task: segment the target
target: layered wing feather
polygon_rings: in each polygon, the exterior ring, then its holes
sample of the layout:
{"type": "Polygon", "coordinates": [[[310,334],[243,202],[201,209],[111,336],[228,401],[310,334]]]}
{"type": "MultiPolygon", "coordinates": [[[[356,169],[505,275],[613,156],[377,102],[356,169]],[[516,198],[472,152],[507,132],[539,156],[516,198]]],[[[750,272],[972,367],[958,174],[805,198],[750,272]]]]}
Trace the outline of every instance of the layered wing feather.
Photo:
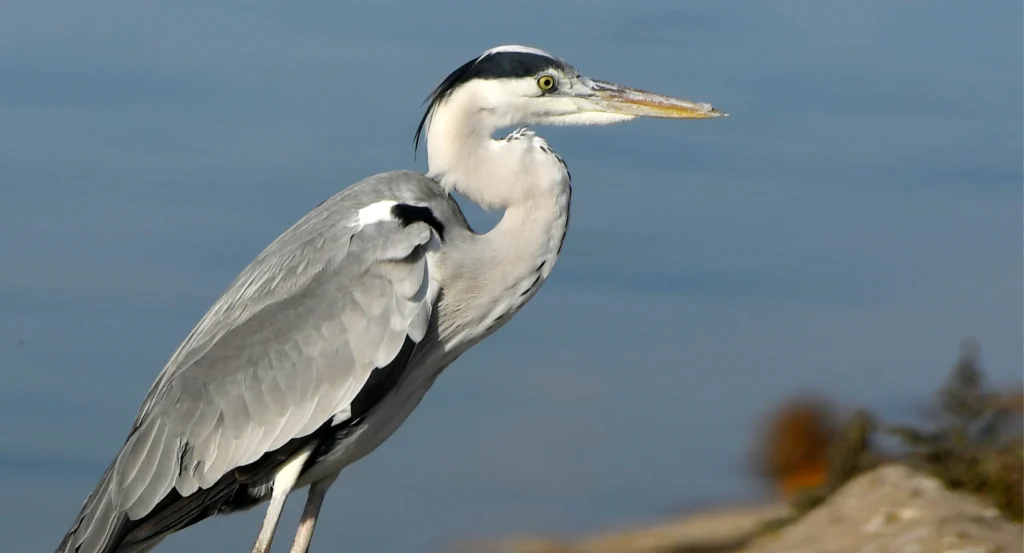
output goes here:
{"type": "Polygon", "coordinates": [[[413,173],[391,173],[369,178],[336,195],[302,219],[265,249],[233,282],[172,357],[146,397],[124,447],[91,496],[58,551],[117,551],[117,543],[130,529],[130,522],[158,515],[153,509],[182,510],[184,506],[166,504],[169,496],[185,499],[198,493],[186,510],[197,514],[208,501],[222,500],[229,490],[218,489],[230,472],[258,461],[327,424],[343,422],[350,414],[349,406],[374,370],[390,365],[408,341],[419,342],[427,330],[440,286],[428,254],[440,247],[439,233],[428,223],[397,219],[378,209],[374,218],[360,217],[361,209],[379,202],[437,203],[442,195],[433,182],[413,173]]]}

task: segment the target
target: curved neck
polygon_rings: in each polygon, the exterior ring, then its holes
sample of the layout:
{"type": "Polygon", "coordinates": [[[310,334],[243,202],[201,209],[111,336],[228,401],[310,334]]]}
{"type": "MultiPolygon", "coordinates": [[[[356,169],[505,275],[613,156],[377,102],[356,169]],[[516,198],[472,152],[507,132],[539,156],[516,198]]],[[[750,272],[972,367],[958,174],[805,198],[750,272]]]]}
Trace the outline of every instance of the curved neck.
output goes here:
{"type": "Polygon", "coordinates": [[[516,139],[494,139],[493,135],[500,129],[509,127],[518,122],[501,119],[494,110],[477,103],[472,94],[460,94],[458,90],[451,98],[436,107],[427,127],[428,176],[439,181],[447,191],[455,190],[484,209],[504,209],[558,196],[568,187],[568,176],[562,163],[551,151],[543,140],[532,133],[519,133],[516,139]]]}
{"type": "Polygon", "coordinates": [[[486,209],[503,208],[504,215],[495,227],[483,235],[472,234],[461,240],[450,242],[441,250],[445,288],[439,314],[439,331],[454,348],[466,347],[500,327],[537,291],[549,274],[560,253],[569,218],[571,192],[569,175],[565,166],[542,139],[527,130],[497,140],[491,137],[499,128],[506,128],[520,122],[498,120],[494,110],[475,104],[473,95],[459,96],[458,90],[449,100],[438,106],[427,129],[429,176],[439,181],[446,190],[454,190],[486,209]]]}
{"type": "Polygon", "coordinates": [[[566,179],[564,188],[547,196],[539,196],[522,203],[509,206],[495,227],[483,235],[469,234],[458,240],[450,242],[442,249],[441,272],[444,276],[444,292],[440,300],[438,326],[440,335],[456,355],[501,327],[537,292],[551,272],[559,257],[569,222],[571,190],[566,179]]]}

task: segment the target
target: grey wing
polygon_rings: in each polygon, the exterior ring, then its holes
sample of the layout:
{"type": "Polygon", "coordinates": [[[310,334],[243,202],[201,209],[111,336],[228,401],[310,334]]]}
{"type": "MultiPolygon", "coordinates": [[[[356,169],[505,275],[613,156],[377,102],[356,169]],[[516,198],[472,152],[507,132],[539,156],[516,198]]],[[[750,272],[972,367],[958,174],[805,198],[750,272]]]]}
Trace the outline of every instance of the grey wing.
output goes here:
{"type": "Polygon", "coordinates": [[[64,541],[85,551],[103,551],[116,533],[125,533],[124,523],[152,515],[155,507],[200,512],[204,505],[166,506],[160,502],[171,495],[182,498],[214,488],[230,471],[253,463],[330,422],[340,423],[350,416],[349,407],[375,368],[388,366],[410,341],[419,343],[427,330],[440,285],[430,253],[440,247],[439,234],[430,224],[387,218],[361,222],[358,210],[370,201],[357,195],[331,199],[276,240],[238,277],[174,355],[149,392],[123,448],[64,541]],[[88,522],[90,501],[102,503],[96,510],[124,514],[120,529],[112,520],[88,522]]]}

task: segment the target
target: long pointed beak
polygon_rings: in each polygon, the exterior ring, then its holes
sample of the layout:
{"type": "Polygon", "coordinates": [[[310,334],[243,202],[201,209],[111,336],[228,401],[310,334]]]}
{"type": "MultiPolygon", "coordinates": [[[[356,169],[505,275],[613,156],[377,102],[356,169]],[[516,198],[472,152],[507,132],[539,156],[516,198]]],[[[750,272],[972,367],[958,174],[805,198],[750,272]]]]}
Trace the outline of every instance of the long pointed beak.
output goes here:
{"type": "Polygon", "coordinates": [[[594,95],[588,98],[603,111],[622,115],[679,119],[705,119],[729,116],[728,114],[714,108],[708,103],[696,102],[669,97],[602,81],[592,80],[591,89],[594,95]]]}

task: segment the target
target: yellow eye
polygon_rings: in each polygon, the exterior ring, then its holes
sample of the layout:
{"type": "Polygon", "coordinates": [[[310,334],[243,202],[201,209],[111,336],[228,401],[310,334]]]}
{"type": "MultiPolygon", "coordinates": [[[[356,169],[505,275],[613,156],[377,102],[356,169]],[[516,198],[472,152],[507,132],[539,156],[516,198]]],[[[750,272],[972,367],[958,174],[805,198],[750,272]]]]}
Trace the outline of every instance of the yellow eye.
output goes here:
{"type": "Polygon", "coordinates": [[[555,80],[553,76],[548,75],[544,75],[538,78],[537,83],[538,87],[543,91],[550,91],[554,89],[555,85],[555,80]]]}

